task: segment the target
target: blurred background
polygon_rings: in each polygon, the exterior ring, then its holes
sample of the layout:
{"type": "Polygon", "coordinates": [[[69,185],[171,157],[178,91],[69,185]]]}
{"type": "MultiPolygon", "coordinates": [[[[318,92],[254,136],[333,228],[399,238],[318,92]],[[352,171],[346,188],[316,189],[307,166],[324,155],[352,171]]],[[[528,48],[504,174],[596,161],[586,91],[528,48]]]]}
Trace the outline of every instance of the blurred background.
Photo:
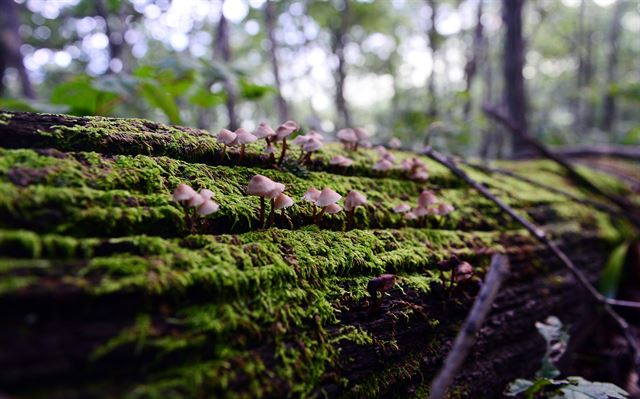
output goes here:
{"type": "Polygon", "coordinates": [[[427,131],[436,145],[455,153],[494,158],[518,153],[518,141],[481,111],[483,104],[502,110],[522,129],[552,145],[600,144],[640,144],[640,0],[270,0],[0,0],[0,105],[1,109],[143,118],[217,131],[222,127],[253,129],[263,119],[275,126],[288,118],[331,136],[336,129],[348,126],[364,126],[373,136],[373,143],[386,142],[395,135],[409,148],[423,145],[427,131]]]}

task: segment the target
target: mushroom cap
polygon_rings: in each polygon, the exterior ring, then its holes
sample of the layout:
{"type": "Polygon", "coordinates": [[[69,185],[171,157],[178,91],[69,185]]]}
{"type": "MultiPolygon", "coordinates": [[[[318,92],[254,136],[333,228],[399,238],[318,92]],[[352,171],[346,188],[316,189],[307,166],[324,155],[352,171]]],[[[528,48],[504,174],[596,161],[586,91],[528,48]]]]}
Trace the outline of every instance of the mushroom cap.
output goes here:
{"type": "Polygon", "coordinates": [[[354,143],[358,141],[358,138],[354,129],[348,128],[344,128],[337,131],[336,137],[343,142],[354,143]]]}
{"type": "Polygon", "coordinates": [[[302,146],[307,143],[310,139],[310,137],[306,135],[298,135],[291,143],[294,145],[302,146]]]}
{"type": "Polygon", "coordinates": [[[426,207],[430,205],[434,204],[438,201],[436,196],[432,191],[428,190],[423,190],[420,194],[417,201],[419,206],[422,207],[426,207]]]}
{"type": "Polygon", "coordinates": [[[287,121],[282,124],[276,129],[276,137],[279,141],[280,140],[284,139],[289,136],[299,128],[297,124],[293,121],[287,121]]]}
{"type": "Polygon", "coordinates": [[[406,220],[413,220],[417,219],[417,217],[414,212],[408,212],[404,214],[403,218],[406,220]]]}
{"type": "Polygon", "coordinates": [[[418,217],[423,217],[429,214],[429,209],[425,207],[420,206],[411,211],[418,217]]]}
{"type": "Polygon", "coordinates": [[[274,186],[270,192],[267,196],[268,198],[273,199],[277,198],[285,189],[285,185],[281,183],[277,182],[274,182],[274,186]]]}
{"type": "Polygon", "coordinates": [[[253,195],[263,197],[268,197],[269,195],[275,187],[275,182],[265,176],[261,175],[254,175],[251,179],[247,187],[246,193],[249,195],[253,195]]]}
{"type": "Polygon", "coordinates": [[[391,163],[395,163],[396,158],[395,157],[392,153],[387,151],[383,154],[381,154],[381,158],[390,161],[391,163]]]}
{"type": "Polygon", "coordinates": [[[369,137],[369,135],[368,131],[363,128],[354,128],[353,130],[356,136],[358,141],[367,141],[369,137]]]}
{"type": "Polygon", "coordinates": [[[458,282],[470,279],[473,276],[474,270],[472,265],[465,261],[461,261],[458,265],[455,270],[454,275],[454,281],[458,282]]]}
{"type": "Polygon", "coordinates": [[[194,196],[197,195],[196,191],[186,184],[180,183],[174,191],[173,196],[173,200],[177,202],[186,201],[190,199],[194,196]]]}
{"type": "Polygon", "coordinates": [[[281,209],[286,208],[291,206],[295,203],[294,202],[291,197],[290,197],[283,193],[280,193],[275,199],[274,204],[274,208],[277,209],[281,209]]]}
{"type": "Polygon", "coordinates": [[[455,209],[451,204],[445,203],[441,203],[437,206],[436,210],[438,215],[445,215],[450,213],[454,211],[455,209]]]}
{"type": "Polygon", "coordinates": [[[258,137],[257,137],[249,132],[243,128],[239,128],[235,131],[237,138],[237,143],[242,145],[244,144],[248,144],[257,141],[258,137]]]}
{"type": "Polygon", "coordinates": [[[384,158],[379,160],[374,164],[373,169],[379,171],[386,171],[392,168],[393,167],[393,163],[392,162],[384,158]]]}
{"type": "Polygon", "coordinates": [[[413,161],[410,159],[405,159],[401,161],[401,168],[404,170],[409,171],[412,169],[413,165],[413,161]]]}
{"type": "Polygon", "coordinates": [[[227,129],[221,129],[218,134],[217,136],[217,140],[228,146],[234,146],[238,143],[236,142],[237,138],[237,134],[227,129]]]}
{"type": "Polygon", "coordinates": [[[328,205],[336,203],[341,197],[340,195],[329,187],[325,187],[321,192],[316,201],[316,205],[320,207],[327,207],[328,205]]]}
{"type": "Polygon", "coordinates": [[[405,213],[410,211],[411,207],[408,205],[404,203],[401,203],[393,208],[393,211],[397,213],[405,213]]]}
{"type": "Polygon", "coordinates": [[[401,147],[402,145],[401,141],[398,138],[394,137],[389,141],[388,146],[393,149],[397,149],[401,147]]]}
{"type": "Polygon", "coordinates": [[[324,212],[328,214],[334,214],[340,212],[342,209],[343,208],[339,205],[335,203],[332,203],[324,207],[324,212]]]}
{"type": "Polygon", "coordinates": [[[309,138],[314,138],[323,142],[324,138],[321,134],[314,130],[311,130],[307,132],[306,136],[311,137],[309,138]]]}
{"type": "Polygon", "coordinates": [[[322,148],[323,144],[321,141],[315,138],[310,138],[302,147],[303,150],[309,152],[313,152],[317,151],[321,148],[322,148]]]}
{"type": "Polygon", "coordinates": [[[276,135],[276,133],[266,122],[262,122],[260,123],[259,123],[253,134],[258,138],[261,139],[274,136],[276,135]]]}
{"type": "Polygon", "coordinates": [[[313,187],[310,187],[304,194],[302,198],[302,200],[303,200],[314,203],[317,201],[321,193],[321,191],[313,187]]]}
{"type": "Polygon", "coordinates": [[[332,158],[329,162],[332,165],[336,165],[340,166],[347,167],[352,165],[354,161],[351,159],[347,157],[341,155],[337,155],[332,158]]]}
{"type": "Polygon", "coordinates": [[[192,207],[197,207],[203,204],[207,199],[201,195],[200,194],[196,194],[196,195],[190,198],[187,202],[187,206],[192,207]]]}
{"type": "Polygon", "coordinates": [[[270,144],[262,151],[266,154],[272,154],[276,152],[276,150],[274,146],[270,144]]]}
{"type": "Polygon", "coordinates": [[[415,180],[421,182],[427,181],[429,177],[429,173],[423,168],[421,168],[411,174],[410,179],[415,180]]]}
{"type": "Polygon", "coordinates": [[[215,196],[214,192],[210,190],[205,188],[206,189],[201,189],[199,194],[204,198],[207,200],[208,200],[214,197],[215,196]]]}
{"type": "Polygon", "coordinates": [[[197,214],[203,216],[211,214],[217,212],[219,209],[219,204],[214,201],[210,199],[206,199],[200,206],[199,205],[196,211],[197,214]]]}
{"type": "Polygon", "coordinates": [[[350,211],[354,209],[359,206],[366,204],[367,200],[366,196],[357,191],[353,190],[347,194],[345,198],[344,205],[345,210],[350,211]]]}

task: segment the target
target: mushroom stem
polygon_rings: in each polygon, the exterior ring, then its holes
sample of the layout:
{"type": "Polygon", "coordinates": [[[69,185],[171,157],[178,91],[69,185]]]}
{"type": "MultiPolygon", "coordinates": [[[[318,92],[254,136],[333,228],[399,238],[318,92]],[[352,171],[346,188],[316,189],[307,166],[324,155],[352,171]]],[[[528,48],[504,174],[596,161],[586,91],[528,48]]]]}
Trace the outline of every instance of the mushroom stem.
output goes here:
{"type": "Polygon", "coordinates": [[[286,155],[287,145],[286,138],[283,138],[282,145],[282,149],[280,158],[278,162],[279,166],[280,165],[283,163],[285,155],[286,155]]]}
{"type": "Polygon", "coordinates": [[[262,227],[264,226],[264,222],[265,204],[265,199],[262,195],[260,198],[260,210],[259,214],[260,222],[260,227],[262,227]]]}
{"type": "Polygon", "coordinates": [[[269,220],[269,226],[270,226],[274,223],[275,215],[275,199],[271,199],[271,208],[269,220]]]}
{"type": "Polygon", "coordinates": [[[354,221],[355,208],[354,208],[347,212],[347,225],[346,229],[350,231],[353,227],[354,221]]]}
{"type": "Polygon", "coordinates": [[[317,224],[320,220],[324,214],[325,212],[325,208],[321,208],[321,211],[314,216],[314,223],[317,224]]]}
{"type": "Polygon", "coordinates": [[[240,153],[239,162],[242,162],[245,155],[245,144],[241,144],[241,149],[240,153]]]}
{"type": "Polygon", "coordinates": [[[313,217],[314,221],[317,213],[317,206],[314,204],[312,204],[312,211],[313,209],[312,215],[312,219],[313,217]]]}
{"type": "Polygon", "coordinates": [[[226,144],[223,144],[223,149],[221,155],[221,161],[225,161],[224,160],[226,153],[226,146],[227,148],[226,144]]]}

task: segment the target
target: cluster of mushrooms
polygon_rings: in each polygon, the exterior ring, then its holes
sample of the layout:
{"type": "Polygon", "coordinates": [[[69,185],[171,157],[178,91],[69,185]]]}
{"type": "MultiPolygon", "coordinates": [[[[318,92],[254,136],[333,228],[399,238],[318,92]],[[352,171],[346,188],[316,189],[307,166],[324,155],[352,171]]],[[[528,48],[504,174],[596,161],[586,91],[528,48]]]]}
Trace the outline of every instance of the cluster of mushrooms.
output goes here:
{"type": "Polygon", "coordinates": [[[173,196],[175,202],[182,203],[188,207],[192,207],[196,209],[196,215],[205,216],[217,212],[219,208],[219,204],[212,200],[214,193],[208,189],[201,189],[200,192],[196,192],[193,188],[181,182],[174,191],[173,196]]]}
{"type": "Polygon", "coordinates": [[[258,125],[253,134],[242,128],[237,129],[234,133],[226,129],[222,129],[217,136],[217,140],[223,144],[223,157],[227,147],[234,147],[240,145],[240,160],[243,159],[245,152],[245,145],[264,138],[267,144],[265,152],[275,159],[274,155],[275,151],[274,145],[278,142],[282,141],[282,148],[279,163],[281,164],[286,154],[287,146],[287,138],[299,129],[298,123],[292,121],[286,121],[275,130],[270,127],[267,123],[263,122],[258,125]]]}
{"type": "Polygon", "coordinates": [[[420,194],[417,201],[417,206],[413,208],[403,202],[393,208],[393,212],[404,214],[404,220],[423,220],[426,216],[433,215],[443,216],[449,214],[455,210],[451,204],[440,202],[434,193],[429,190],[423,190],[420,194]]]}

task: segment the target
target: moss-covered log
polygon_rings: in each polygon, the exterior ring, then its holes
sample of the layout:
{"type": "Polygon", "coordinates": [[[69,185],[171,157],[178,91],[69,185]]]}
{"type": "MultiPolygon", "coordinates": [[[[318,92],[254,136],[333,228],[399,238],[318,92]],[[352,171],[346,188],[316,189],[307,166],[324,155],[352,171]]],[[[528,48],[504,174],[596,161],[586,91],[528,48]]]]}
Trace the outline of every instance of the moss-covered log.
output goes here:
{"type": "MultiPolygon", "coordinates": [[[[426,391],[471,303],[491,254],[498,251],[510,254],[513,274],[502,291],[465,368],[455,383],[455,397],[495,397],[511,379],[529,375],[537,368],[543,345],[532,324],[553,313],[576,328],[592,309],[588,299],[567,272],[546,251],[496,208],[438,165],[425,159],[431,175],[427,183],[413,182],[398,170],[382,175],[371,170],[377,156],[372,149],[348,154],[357,162],[350,168],[334,168],[327,161],[344,150],[338,144],[325,146],[310,165],[298,166],[293,159],[280,168],[271,164],[258,143],[251,146],[241,162],[233,150],[224,156],[214,137],[204,131],[166,126],[146,121],[3,112],[0,116],[0,322],[0,392],[26,397],[309,397],[409,397],[426,391]],[[356,212],[353,229],[347,231],[345,214],[326,215],[316,226],[312,208],[299,200],[308,187],[330,186],[343,195],[353,188],[366,194],[370,203],[356,212]],[[296,203],[266,228],[259,227],[259,199],[243,194],[250,177],[258,173],[284,183],[296,203]],[[407,222],[391,209],[402,202],[413,203],[426,187],[457,208],[453,214],[407,222]],[[214,191],[221,210],[206,218],[197,218],[171,199],[171,191],[181,182],[214,191]],[[439,271],[436,264],[455,255],[475,265],[477,281],[448,287],[449,272],[439,271]],[[379,306],[373,305],[365,287],[370,279],[386,272],[398,278],[379,306]]],[[[546,229],[595,282],[617,233],[607,216],[563,196],[505,176],[491,177],[469,169],[473,176],[489,185],[498,196],[546,229]]],[[[538,161],[508,164],[533,179],[564,188],[576,196],[587,197],[571,185],[552,163],[538,161]]],[[[596,175],[598,183],[622,194],[625,187],[608,176],[596,175]]],[[[418,157],[410,153],[394,151],[396,158],[418,157]]]]}

